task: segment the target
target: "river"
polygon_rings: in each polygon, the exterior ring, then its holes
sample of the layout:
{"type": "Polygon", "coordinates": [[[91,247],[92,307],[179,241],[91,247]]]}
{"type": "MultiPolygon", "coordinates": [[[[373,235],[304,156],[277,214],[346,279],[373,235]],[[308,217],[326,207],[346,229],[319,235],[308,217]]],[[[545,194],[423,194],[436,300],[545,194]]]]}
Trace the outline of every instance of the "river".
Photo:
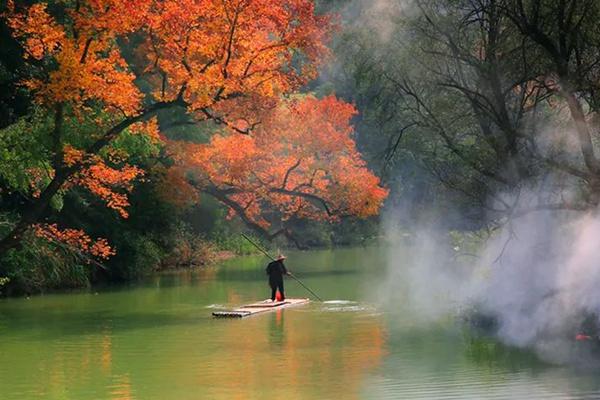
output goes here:
{"type": "MultiPolygon", "coordinates": [[[[441,318],[438,322],[417,323],[406,307],[386,309],[378,305],[379,288],[386,278],[384,252],[377,248],[344,249],[290,253],[287,264],[303,281],[327,301],[241,319],[212,319],[211,311],[265,298],[268,294],[264,271],[265,258],[256,256],[228,260],[221,265],[200,270],[161,274],[135,284],[94,291],[0,300],[0,398],[4,400],[43,399],[183,400],[188,399],[497,399],[569,399],[600,398],[599,372],[543,363],[532,352],[506,347],[494,340],[475,335],[452,318],[441,318]]],[[[289,297],[305,297],[305,290],[293,281],[286,280],[286,290],[289,297]]],[[[406,260],[396,260],[395,268],[402,268],[406,260]]]]}

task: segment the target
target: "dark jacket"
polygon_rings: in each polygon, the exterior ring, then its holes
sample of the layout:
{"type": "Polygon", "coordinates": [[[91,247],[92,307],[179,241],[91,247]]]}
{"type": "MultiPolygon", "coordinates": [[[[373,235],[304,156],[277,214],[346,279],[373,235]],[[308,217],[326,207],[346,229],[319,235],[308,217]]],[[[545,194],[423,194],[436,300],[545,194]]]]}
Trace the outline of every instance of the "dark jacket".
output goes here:
{"type": "Polygon", "coordinates": [[[284,265],[282,260],[278,260],[272,262],[267,265],[266,272],[269,277],[269,283],[277,283],[282,281],[282,277],[288,273],[286,268],[284,265]]]}

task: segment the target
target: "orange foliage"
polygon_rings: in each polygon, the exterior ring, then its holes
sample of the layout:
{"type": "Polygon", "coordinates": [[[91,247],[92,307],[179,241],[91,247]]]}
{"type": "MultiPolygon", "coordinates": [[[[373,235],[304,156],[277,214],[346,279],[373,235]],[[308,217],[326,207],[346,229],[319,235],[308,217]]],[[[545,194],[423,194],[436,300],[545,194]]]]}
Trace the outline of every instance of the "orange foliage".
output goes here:
{"type": "Polygon", "coordinates": [[[106,259],[115,254],[114,250],[109,246],[106,239],[100,238],[94,241],[86,234],[82,230],[70,229],[60,230],[56,224],[38,224],[34,226],[34,232],[36,236],[43,238],[49,241],[62,243],[85,254],[100,258],[106,259]]]}
{"type": "Polygon", "coordinates": [[[158,183],[157,188],[159,196],[165,201],[179,208],[185,208],[191,206],[199,200],[199,195],[197,190],[189,183],[185,177],[185,170],[177,166],[172,167],[167,169],[158,183]]]}
{"type": "Polygon", "coordinates": [[[174,98],[182,86],[186,85],[185,97],[192,111],[215,105],[218,101],[252,94],[269,98],[291,91],[316,75],[316,62],[326,51],[324,43],[329,27],[329,17],[315,15],[313,2],[309,0],[284,0],[280,1],[260,0],[174,0],[168,1],[152,2],[151,10],[147,15],[147,29],[152,32],[143,49],[148,61],[146,70],[158,79],[162,79],[160,72],[167,75],[166,88],[156,84],[155,98],[174,98]],[[307,61],[301,64],[303,70],[297,70],[291,60],[297,52],[304,55],[307,61]]]}
{"type": "Polygon", "coordinates": [[[30,7],[25,14],[14,13],[9,19],[9,24],[14,31],[16,36],[24,39],[24,47],[28,56],[40,60],[46,57],[53,57],[58,65],[58,69],[50,71],[46,80],[32,79],[24,82],[26,86],[37,93],[37,100],[44,105],[68,101],[75,106],[75,112],[81,112],[87,108],[86,101],[99,101],[110,111],[121,111],[129,116],[138,110],[141,94],[134,84],[135,75],[127,70],[127,64],[114,44],[107,32],[91,32],[87,35],[78,31],[78,27],[74,28],[77,36],[68,35],[63,27],[57,24],[53,17],[48,14],[45,3],[39,3],[30,7]]]}
{"type": "Polygon", "coordinates": [[[54,170],[50,170],[43,168],[35,167],[27,169],[27,172],[29,176],[29,187],[31,194],[34,198],[39,198],[40,194],[45,182],[47,178],[52,178],[54,174],[54,170]]]}
{"type": "Polygon", "coordinates": [[[388,192],[380,183],[378,178],[369,171],[357,150],[352,136],[353,130],[350,121],[356,112],[353,106],[331,96],[320,99],[309,96],[283,102],[264,119],[252,136],[225,132],[212,138],[210,143],[191,148],[188,157],[179,160],[195,170],[197,178],[205,187],[215,189],[240,206],[251,220],[263,227],[268,227],[268,223],[261,215],[266,206],[280,211],[284,220],[293,216],[322,220],[336,220],[343,216],[367,217],[377,214],[388,192]]]}
{"type": "Polygon", "coordinates": [[[63,149],[63,160],[64,164],[68,166],[72,166],[83,161],[84,155],[84,151],[77,149],[70,145],[65,145],[63,149]]]}
{"type": "MultiPolygon", "coordinates": [[[[181,95],[190,112],[203,119],[209,118],[206,107],[214,107],[214,111],[229,114],[226,110],[239,110],[238,103],[250,96],[256,104],[291,92],[316,76],[318,61],[327,53],[325,43],[332,25],[329,16],[315,15],[313,0],[138,0],[88,0],[73,3],[71,9],[66,2],[62,4],[70,22],[68,26],[61,25],[51,16],[44,3],[36,4],[23,11],[8,13],[8,21],[16,37],[21,39],[27,54],[34,59],[53,58],[59,67],[48,73],[47,78],[26,81],[26,85],[37,93],[37,100],[44,104],[68,102],[74,105],[76,111],[85,110],[89,101],[98,102],[109,111],[120,111],[126,115],[133,115],[140,111],[142,95],[134,81],[136,76],[121,54],[117,40],[128,39],[133,33],[143,40],[134,51],[137,55],[135,71],[152,84],[152,93],[156,100],[170,101],[181,95]]],[[[220,115],[222,120],[237,120],[237,115],[220,115]]]]}
{"type": "MultiPolygon", "coordinates": [[[[25,39],[24,46],[26,52],[25,57],[40,60],[47,55],[53,55],[58,52],[62,43],[67,39],[64,31],[46,11],[47,5],[43,3],[33,4],[24,14],[14,14],[9,20],[9,25],[16,35],[25,39]]],[[[9,0],[9,7],[14,8],[13,0],[9,0]]]]}
{"type": "Polygon", "coordinates": [[[141,122],[131,125],[129,131],[134,134],[142,134],[147,136],[155,142],[159,142],[162,140],[157,118],[153,117],[147,121],[141,122]]]}
{"type": "MultiPolygon", "coordinates": [[[[108,207],[117,211],[123,218],[127,218],[128,214],[126,208],[129,204],[126,194],[132,190],[134,181],[144,175],[144,171],[137,167],[126,164],[119,169],[110,167],[98,156],[85,158],[84,152],[69,145],[65,145],[63,153],[64,165],[71,166],[77,163],[82,163],[87,165],[72,177],[67,185],[67,188],[76,185],[84,187],[104,201],[108,207]],[[123,193],[116,191],[120,189],[123,193]]],[[[122,161],[119,154],[109,154],[108,157],[114,161],[122,161]]]]}
{"type": "Polygon", "coordinates": [[[73,183],[84,187],[104,201],[108,207],[118,212],[123,218],[127,218],[128,214],[126,208],[129,204],[126,193],[120,193],[114,190],[119,189],[129,193],[133,188],[133,181],[143,175],[144,171],[135,166],[126,165],[119,169],[108,167],[103,161],[99,160],[96,163],[84,169],[72,179],[73,183]]]}

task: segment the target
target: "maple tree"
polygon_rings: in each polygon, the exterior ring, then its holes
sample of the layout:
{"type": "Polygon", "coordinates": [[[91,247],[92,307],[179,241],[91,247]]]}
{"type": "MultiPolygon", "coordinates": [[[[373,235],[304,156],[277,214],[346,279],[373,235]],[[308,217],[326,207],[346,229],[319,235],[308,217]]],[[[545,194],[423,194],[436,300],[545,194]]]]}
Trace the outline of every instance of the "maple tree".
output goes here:
{"type": "MultiPolygon", "coordinates": [[[[21,83],[33,93],[36,104],[52,118],[48,162],[40,169],[32,169],[32,189],[30,203],[11,233],[0,241],[0,254],[17,245],[28,228],[41,222],[55,196],[75,186],[84,187],[123,217],[127,217],[127,194],[144,171],[127,162],[127,158],[110,146],[124,132],[144,135],[158,142],[166,139],[154,117],[162,109],[183,109],[194,123],[208,122],[222,126],[229,134],[215,137],[205,149],[189,143],[181,144],[179,160],[189,159],[213,180],[218,175],[208,160],[210,148],[240,158],[249,157],[252,145],[265,155],[269,146],[283,152],[302,151],[284,160],[286,184],[279,192],[271,190],[269,204],[282,212],[285,219],[292,215],[322,218],[315,201],[325,207],[327,218],[346,213],[365,216],[374,214],[385,196],[375,177],[368,172],[353,146],[349,120],[355,109],[334,99],[295,101],[283,100],[316,76],[319,63],[327,53],[326,42],[334,25],[330,15],[316,15],[312,0],[138,0],[87,0],[83,1],[53,3],[41,2],[25,8],[9,1],[9,12],[4,15],[34,72],[21,83]],[[318,124],[313,139],[307,125],[302,128],[300,119],[312,115],[310,123],[318,124]],[[78,121],[93,122],[94,129],[74,133],[78,121]],[[284,146],[295,140],[314,145],[298,149],[284,146]],[[284,192],[301,184],[304,174],[311,174],[307,183],[292,193],[284,192]],[[292,168],[292,157],[302,157],[302,163],[292,168]],[[339,138],[345,144],[340,147],[333,138],[339,138]],[[312,106],[319,107],[314,115],[309,112],[312,106]],[[329,146],[331,154],[326,153],[323,146],[329,146]],[[34,179],[36,172],[45,179],[34,179]]],[[[242,204],[267,198],[254,179],[238,186],[239,193],[228,193],[221,201],[242,204]]],[[[252,207],[239,214],[249,223],[262,227],[267,224],[252,207]]],[[[180,170],[167,173],[177,184],[179,196],[190,194],[180,170]]],[[[270,170],[258,164],[255,172],[259,179],[280,177],[282,171],[270,170]]],[[[222,189],[217,179],[214,186],[203,186],[202,190],[222,189]]],[[[235,166],[224,163],[220,167],[235,170],[235,166]]],[[[49,231],[55,238],[62,235],[49,231]]]]}
{"type": "Polygon", "coordinates": [[[282,234],[292,238],[290,232],[284,228],[268,234],[268,229],[272,224],[265,215],[265,211],[272,214],[274,209],[278,211],[277,220],[286,221],[293,217],[332,221],[337,221],[345,216],[367,217],[377,214],[388,192],[380,183],[378,178],[369,171],[357,150],[352,135],[351,118],[357,113],[353,106],[331,96],[320,99],[307,95],[293,98],[281,103],[262,119],[262,123],[254,130],[252,135],[239,135],[230,129],[214,136],[208,144],[185,147],[185,151],[179,151],[179,163],[193,171],[198,188],[214,196],[229,207],[231,213],[239,216],[250,226],[259,232],[271,237],[282,234]]]}

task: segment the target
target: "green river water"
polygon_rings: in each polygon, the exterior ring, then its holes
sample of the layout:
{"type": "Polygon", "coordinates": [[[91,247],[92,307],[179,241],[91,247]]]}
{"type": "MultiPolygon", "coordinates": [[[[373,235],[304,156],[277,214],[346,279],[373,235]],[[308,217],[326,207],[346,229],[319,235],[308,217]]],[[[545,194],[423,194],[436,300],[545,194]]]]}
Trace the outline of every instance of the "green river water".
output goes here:
{"type": "MultiPolygon", "coordinates": [[[[256,256],[230,260],[218,266],[199,271],[186,271],[156,276],[134,285],[81,293],[60,294],[0,300],[0,400],[45,399],[183,400],[188,399],[494,399],[571,399],[600,398],[600,380],[598,372],[542,363],[530,352],[508,348],[491,339],[476,336],[451,318],[435,323],[416,323],[409,309],[401,304],[391,307],[378,306],[377,299],[386,280],[384,252],[376,248],[357,248],[328,251],[291,252],[287,266],[326,301],[240,319],[212,319],[211,311],[266,298],[269,293],[264,273],[265,258],[256,256]]],[[[307,293],[292,280],[286,280],[287,297],[304,297],[307,293]]],[[[404,268],[408,260],[396,260],[393,268],[404,268]]]]}

